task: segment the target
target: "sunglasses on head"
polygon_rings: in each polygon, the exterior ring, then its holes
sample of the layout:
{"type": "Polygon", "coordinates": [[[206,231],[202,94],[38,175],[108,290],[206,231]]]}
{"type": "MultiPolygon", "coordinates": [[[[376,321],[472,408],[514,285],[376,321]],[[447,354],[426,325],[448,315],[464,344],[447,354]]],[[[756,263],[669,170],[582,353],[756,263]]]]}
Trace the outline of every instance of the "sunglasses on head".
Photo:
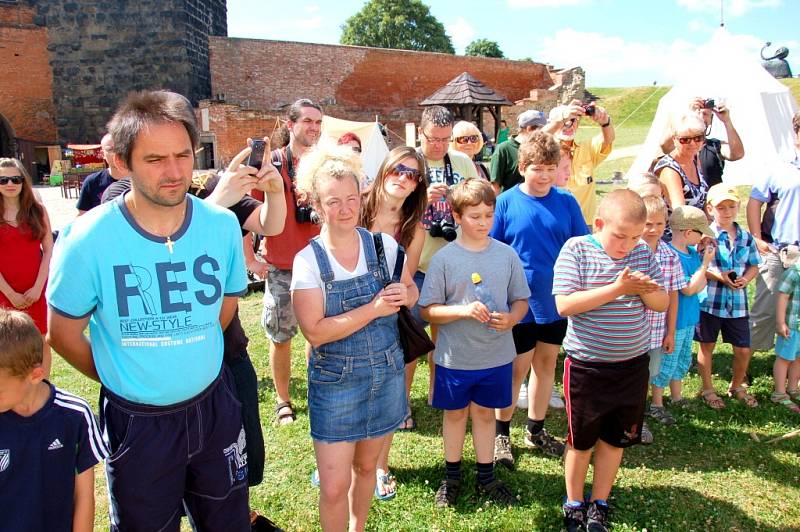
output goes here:
{"type": "Polygon", "coordinates": [[[392,171],[391,173],[400,176],[411,181],[415,181],[420,182],[422,176],[419,170],[408,167],[402,164],[398,164],[392,171]]]}
{"type": "Polygon", "coordinates": [[[479,135],[467,135],[465,136],[456,137],[455,141],[459,144],[476,143],[478,143],[479,139],[480,139],[479,135]]]}
{"type": "Polygon", "coordinates": [[[23,177],[18,175],[19,176],[8,176],[0,177],[0,185],[6,185],[10,182],[15,185],[17,185],[22,184],[23,180],[23,177]]]}
{"type": "Polygon", "coordinates": [[[700,135],[688,137],[678,137],[678,140],[680,144],[689,144],[690,142],[694,142],[699,143],[705,141],[706,136],[703,134],[700,135]]]}

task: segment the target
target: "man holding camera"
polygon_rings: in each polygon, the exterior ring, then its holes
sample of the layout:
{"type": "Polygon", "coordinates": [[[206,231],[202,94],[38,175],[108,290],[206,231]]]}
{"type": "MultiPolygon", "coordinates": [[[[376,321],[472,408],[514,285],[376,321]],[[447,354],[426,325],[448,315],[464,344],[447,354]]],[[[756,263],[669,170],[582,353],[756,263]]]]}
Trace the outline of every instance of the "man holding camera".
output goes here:
{"type": "Polygon", "coordinates": [[[611,152],[616,133],[606,110],[592,102],[584,103],[579,100],[572,100],[570,104],[556,107],[551,110],[548,123],[542,130],[553,135],[561,144],[561,160],[558,167],[556,185],[560,187],[565,187],[576,197],[588,226],[592,227],[597,206],[596,189],[593,174],[599,164],[603,162],[611,152]],[[575,136],[583,116],[588,117],[600,126],[600,132],[588,142],[576,143],[575,136]]]}
{"type": "Polygon", "coordinates": [[[300,159],[320,138],[323,114],[320,106],[308,99],[300,99],[293,103],[288,112],[286,126],[289,131],[290,140],[287,146],[272,151],[271,160],[279,170],[284,182],[283,186],[287,209],[285,226],[282,234],[265,237],[263,257],[268,265],[268,269],[263,302],[262,325],[270,342],[269,360],[277,398],[276,415],[278,423],[282,425],[293,422],[296,418],[290,399],[289,386],[291,370],[291,340],[297,333],[297,321],[292,309],[290,292],[291,272],[294,256],[315,236],[319,235],[319,226],[313,222],[313,212],[308,204],[298,202],[295,190],[295,173],[300,159]]]}
{"type": "MultiPolygon", "coordinates": [[[[703,176],[709,188],[716,184],[721,183],[724,169],[725,161],[735,161],[741,159],[745,154],[742,142],[732,123],[727,106],[723,103],[718,104],[712,99],[705,99],[697,97],[691,101],[690,108],[700,116],[706,125],[706,136],[710,133],[713,118],[715,114],[723,124],[726,131],[727,142],[714,138],[706,138],[705,143],[698,154],[698,158],[703,176]]],[[[674,141],[670,131],[660,145],[664,153],[670,153],[674,148],[674,141]]]]}
{"type": "Polygon", "coordinates": [[[520,145],[528,140],[533,133],[547,124],[547,120],[543,112],[536,110],[527,110],[518,116],[519,133],[498,146],[496,151],[491,160],[490,177],[495,193],[499,195],[503,191],[507,190],[522,182],[523,178],[518,169],[518,152],[520,145]]]}

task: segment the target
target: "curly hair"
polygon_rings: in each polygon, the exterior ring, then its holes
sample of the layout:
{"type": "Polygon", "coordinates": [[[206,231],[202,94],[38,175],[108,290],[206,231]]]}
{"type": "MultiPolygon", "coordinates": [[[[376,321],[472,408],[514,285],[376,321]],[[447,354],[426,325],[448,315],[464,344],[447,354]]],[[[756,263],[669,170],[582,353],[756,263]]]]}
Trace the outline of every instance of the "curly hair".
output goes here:
{"type": "Polygon", "coordinates": [[[519,168],[525,168],[531,164],[552,165],[556,165],[560,162],[561,154],[560,145],[551,134],[539,130],[532,133],[528,140],[520,145],[518,154],[519,168]]]}
{"type": "Polygon", "coordinates": [[[323,142],[318,144],[305,153],[298,166],[296,178],[296,189],[300,198],[316,204],[319,200],[319,182],[326,177],[341,181],[349,177],[353,178],[359,191],[363,173],[360,156],[347,146],[336,145],[328,142],[323,142]]]}

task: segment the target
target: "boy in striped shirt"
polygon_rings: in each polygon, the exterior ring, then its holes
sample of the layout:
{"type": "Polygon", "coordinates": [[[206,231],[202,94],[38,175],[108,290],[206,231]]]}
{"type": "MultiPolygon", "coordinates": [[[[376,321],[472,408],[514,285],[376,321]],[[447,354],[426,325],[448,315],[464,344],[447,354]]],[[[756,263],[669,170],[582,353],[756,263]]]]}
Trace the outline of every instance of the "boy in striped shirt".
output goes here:
{"type": "Polygon", "coordinates": [[[108,452],[91,409],[83,399],[58,389],[43,379],[41,334],[28,316],[21,312],[0,309],[0,494],[0,530],[20,530],[30,531],[73,530],[79,532],[91,532],[94,524],[94,465],[106,458],[108,452]]]}
{"type": "Polygon", "coordinates": [[[566,530],[582,530],[585,525],[598,532],[608,528],[608,497],[621,461],[624,448],[639,443],[649,378],[649,358],[647,354],[650,336],[645,310],[665,311],[670,300],[663,288],[662,274],[651,250],[641,239],[647,217],[645,205],[637,194],[629,190],[614,190],[601,200],[594,223],[596,234],[572,238],[565,243],[555,264],[553,289],[559,314],[569,318],[564,346],[567,356],[564,366],[564,383],[568,421],[568,433],[565,469],[567,499],[563,507],[566,530]],[[594,454],[594,477],[590,499],[584,502],[583,489],[593,450],[594,454]]]}

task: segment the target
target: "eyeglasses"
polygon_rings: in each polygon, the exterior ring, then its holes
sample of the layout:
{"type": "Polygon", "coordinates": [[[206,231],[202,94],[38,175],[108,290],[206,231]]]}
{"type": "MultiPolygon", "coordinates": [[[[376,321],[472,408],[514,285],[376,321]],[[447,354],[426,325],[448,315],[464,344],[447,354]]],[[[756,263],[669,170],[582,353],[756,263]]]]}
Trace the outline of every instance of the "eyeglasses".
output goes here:
{"type": "Polygon", "coordinates": [[[402,164],[398,164],[391,172],[391,174],[399,176],[411,181],[421,182],[422,178],[422,175],[419,170],[408,167],[402,164]]]}
{"type": "Polygon", "coordinates": [[[360,147],[356,146],[355,146],[351,148],[353,152],[358,153],[362,153],[362,149],[360,147]]]}
{"type": "Polygon", "coordinates": [[[19,175],[15,176],[8,176],[0,177],[0,185],[6,185],[10,182],[15,185],[19,185],[22,184],[24,178],[19,175]]]}
{"type": "Polygon", "coordinates": [[[689,137],[678,137],[679,143],[684,145],[688,144],[692,142],[700,143],[705,141],[706,136],[703,134],[695,136],[689,137]]]}
{"type": "Polygon", "coordinates": [[[422,136],[425,137],[428,142],[435,144],[439,144],[448,143],[451,141],[452,137],[430,137],[423,131],[421,131],[422,136]]]}
{"type": "Polygon", "coordinates": [[[474,143],[478,143],[480,139],[479,135],[466,135],[468,136],[464,136],[456,137],[455,139],[456,143],[461,144],[474,143]]]}

